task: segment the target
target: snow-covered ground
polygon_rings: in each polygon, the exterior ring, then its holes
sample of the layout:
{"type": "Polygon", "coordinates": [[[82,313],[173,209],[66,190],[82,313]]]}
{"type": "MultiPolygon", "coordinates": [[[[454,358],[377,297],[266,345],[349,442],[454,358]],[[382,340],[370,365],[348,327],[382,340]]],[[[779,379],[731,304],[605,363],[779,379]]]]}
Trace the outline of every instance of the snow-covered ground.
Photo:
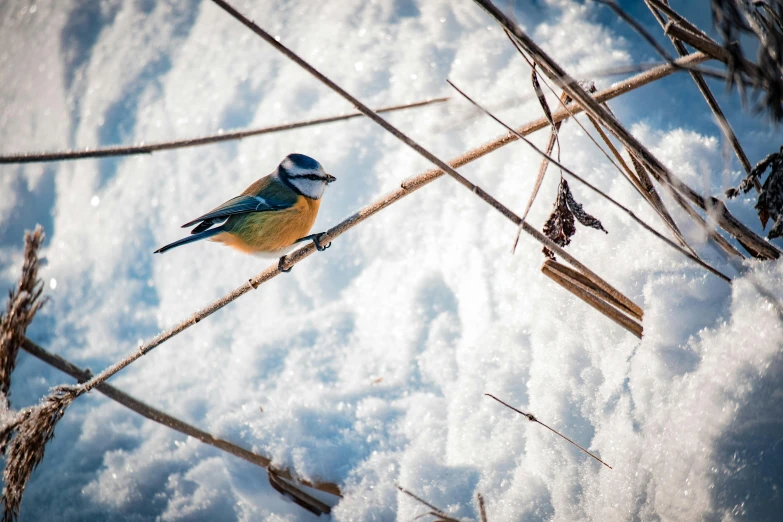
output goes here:
{"type": "MultiPolygon", "coordinates": [[[[783,510],[783,330],[777,310],[758,290],[759,286],[783,300],[783,265],[748,263],[749,272],[730,287],[676,254],[596,196],[572,182],[576,196],[610,233],[580,229],[568,250],[645,308],[645,337],[641,342],[542,276],[540,246],[523,235],[515,255],[510,254],[516,228],[450,179],[440,179],[352,230],[319,253],[152,352],[111,381],[120,388],[195,425],[268,455],[304,478],[340,483],[345,495],[332,512],[335,520],[411,520],[426,510],[394,489],[399,483],[457,517],[477,518],[475,493],[484,494],[490,520],[772,520],[783,510]],[[482,395],[495,393],[587,446],[615,468],[610,471],[552,434],[482,395]]],[[[41,222],[48,232],[44,277],[51,300],[28,333],[34,340],[95,372],[262,270],[268,263],[203,241],[160,256],[151,251],[183,234],[179,225],[233,196],[292,152],[311,154],[338,178],[325,195],[315,231],[332,225],[430,165],[369,121],[356,120],[229,143],[138,157],[0,168],[0,283],[8,287],[19,273],[22,232],[41,222]]],[[[0,1],[0,153],[174,139],[347,112],[351,107],[209,2],[0,1]]],[[[528,68],[492,21],[470,1],[342,0],[329,2],[237,2],[237,7],[348,90],[374,107],[451,94],[446,77],[517,125],[541,115],[531,93],[528,68]]],[[[70,407],[24,497],[21,520],[309,520],[315,518],[272,491],[262,470],[146,420],[95,393],[70,407]]],[[[681,177],[704,192],[717,193],[741,179],[737,163],[725,170],[721,140],[689,78],[682,75],[611,103],[628,126],[681,177]]],[[[516,16],[534,38],[575,74],[656,57],[645,45],[595,5],[566,0],[516,3],[516,16]]],[[[447,104],[388,116],[392,122],[445,160],[504,133],[455,99],[447,104]]],[[[518,212],[523,209],[540,161],[521,144],[514,144],[459,170],[518,212]]],[[[564,161],[660,229],[662,224],[572,122],[561,133],[564,161]]],[[[11,392],[14,407],[31,404],[67,377],[22,353],[11,392]]],[[[780,147],[780,135],[740,111],[730,96],[727,108],[754,161],[780,147]]],[[[558,173],[551,170],[528,220],[541,227],[554,199],[558,173]]],[[[734,276],[737,272],[675,211],[688,236],[708,261],[734,276]]],[[[751,197],[730,202],[731,211],[760,231],[751,197]]]]}

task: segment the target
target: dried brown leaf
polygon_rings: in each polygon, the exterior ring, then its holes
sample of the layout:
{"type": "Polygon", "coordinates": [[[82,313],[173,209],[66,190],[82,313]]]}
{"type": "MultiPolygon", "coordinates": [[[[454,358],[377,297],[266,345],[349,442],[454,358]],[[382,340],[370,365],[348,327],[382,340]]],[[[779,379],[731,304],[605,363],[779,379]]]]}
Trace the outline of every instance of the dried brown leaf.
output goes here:
{"type": "Polygon", "coordinates": [[[756,165],[738,187],[727,190],[725,195],[731,199],[742,193],[747,193],[761,178],[768,169],[769,171],[755,206],[763,228],[767,226],[769,220],[773,219],[773,225],[768,235],[769,240],[783,236],[783,146],[780,151],[770,154],[758,163],[756,165]]]}
{"type": "MultiPolygon", "coordinates": [[[[564,247],[570,243],[570,239],[576,232],[575,221],[578,220],[582,225],[607,232],[599,220],[584,211],[583,206],[575,200],[566,180],[562,176],[553,210],[545,224],[543,230],[548,237],[557,244],[564,247]]],[[[549,249],[543,248],[544,254],[551,259],[555,259],[554,255],[549,249]]]]}

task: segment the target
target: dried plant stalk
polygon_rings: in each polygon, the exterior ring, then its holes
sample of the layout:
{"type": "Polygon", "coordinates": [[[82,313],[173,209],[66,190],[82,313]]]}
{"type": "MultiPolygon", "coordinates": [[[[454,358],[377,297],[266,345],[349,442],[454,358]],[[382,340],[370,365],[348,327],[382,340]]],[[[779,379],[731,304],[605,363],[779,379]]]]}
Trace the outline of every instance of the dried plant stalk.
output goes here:
{"type": "MultiPolygon", "coordinates": [[[[43,162],[147,154],[155,152],[211,144],[295,129],[363,117],[363,113],[355,112],[353,113],[253,129],[233,131],[202,137],[130,146],[113,146],[91,149],[43,153],[27,153],[0,155],[0,164],[43,162]]],[[[391,106],[377,109],[377,113],[385,113],[426,106],[447,101],[449,97],[442,97],[408,104],[391,106]]]]}
{"type": "Polygon", "coordinates": [[[33,232],[25,232],[25,240],[24,259],[22,269],[22,273],[16,288],[9,292],[9,300],[4,314],[0,315],[0,396],[7,401],[11,384],[11,375],[15,367],[18,351],[25,337],[25,332],[36,314],[45,303],[47,299],[41,299],[43,284],[38,276],[39,262],[38,251],[44,241],[45,235],[42,227],[38,225],[33,232]]]}
{"type": "MultiPolygon", "coordinates": [[[[711,239],[726,253],[730,256],[735,256],[741,259],[745,259],[745,256],[733,245],[721,235],[677,192],[667,185],[663,185],[667,192],[675,201],[694,221],[705,233],[711,239]]],[[[647,169],[629,152],[629,155],[640,180],[647,184],[652,185],[647,169]]]]}
{"type": "MultiPolygon", "coordinates": [[[[667,36],[675,38],[708,55],[712,58],[716,59],[726,64],[732,63],[734,58],[729,51],[713,40],[701,34],[693,32],[674,21],[670,20],[665,26],[664,31],[667,36]]],[[[744,59],[740,59],[735,64],[744,72],[753,78],[760,78],[764,76],[764,73],[759,66],[748,60],[744,59]]]]}
{"type": "Polygon", "coordinates": [[[613,470],[613,468],[594,454],[561,433],[540,421],[533,414],[525,412],[514,407],[493,395],[486,393],[484,395],[489,397],[502,404],[508,408],[522,415],[532,422],[538,423],[567,441],[588,455],[608,468],[613,470]]]}
{"type": "Polygon", "coordinates": [[[605,292],[582,274],[562,264],[550,259],[545,261],[544,265],[563,276],[568,278],[606,301],[624,313],[629,315],[639,321],[643,321],[644,312],[642,308],[629,299],[619,300],[614,296],[605,292]]]}
{"type": "Polygon", "coordinates": [[[736,219],[720,201],[713,197],[703,197],[684,183],[671,172],[612,115],[607,111],[569,75],[522,30],[489,0],[473,0],[479,5],[505,29],[509,31],[525,50],[534,57],[544,73],[562,88],[588,113],[613,133],[619,140],[641,163],[645,165],[659,182],[669,184],[703,211],[720,226],[739,241],[752,255],[764,259],[777,259],[781,254],[780,250],[766,241],[736,219]]]}
{"type": "Polygon", "coordinates": [[[281,494],[289,498],[298,505],[318,516],[325,514],[331,513],[331,508],[326,504],[298,488],[284,481],[273,468],[267,468],[267,474],[270,485],[281,494]]]}
{"type": "MultiPolygon", "coordinates": [[[[628,215],[646,230],[685,256],[720,278],[730,284],[730,278],[705,262],[694,254],[684,249],[661,234],[635,215],[632,211],[618,202],[552,157],[547,155],[526,138],[514,130],[509,126],[471,98],[450,81],[446,80],[452,87],[471,103],[491,118],[514,134],[540,155],[546,158],[552,163],[558,166],[561,170],[598,194],[628,215]]],[[[592,279],[598,284],[602,284],[595,276],[569,260],[570,263],[592,279]]],[[[518,223],[524,227],[530,227],[526,222],[518,223]]]]}
{"type": "Polygon", "coordinates": [[[555,269],[550,263],[555,263],[551,260],[547,260],[542,267],[542,273],[579,298],[634,335],[641,339],[643,334],[643,327],[628,317],[606,301],[600,293],[595,291],[595,288],[590,285],[584,284],[584,280],[569,277],[565,273],[555,269]]]}
{"type": "Polygon", "coordinates": [[[58,386],[39,404],[22,410],[11,418],[7,418],[5,423],[0,427],[0,440],[6,452],[5,468],[3,476],[4,484],[2,499],[4,509],[2,522],[11,522],[18,517],[22,496],[32,473],[43,459],[46,445],[53,436],[55,427],[67,408],[78,395],[73,389],[58,386]]]}
{"type": "Polygon", "coordinates": [[[485,502],[483,497],[481,493],[477,493],[477,498],[479,506],[480,520],[482,522],[488,522],[485,506],[485,502]]]}
{"type": "MultiPolygon", "coordinates": [[[[271,467],[271,459],[253,452],[202,430],[138,400],[109,384],[103,383],[96,386],[96,390],[111,399],[146,418],[226,452],[251,463],[267,469],[271,467]]],[[[73,377],[80,382],[85,382],[93,376],[89,371],[82,369],[58,355],[50,353],[29,339],[25,338],[21,348],[42,361],[73,377]]],[[[326,482],[312,482],[296,477],[288,470],[276,468],[275,473],[280,477],[296,481],[306,486],[338,496],[342,496],[338,484],[326,482]]]]}
{"type": "MultiPolygon", "coordinates": [[[[680,245],[687,250],[696,257],[697,253],[690,246],[685,239],[676,223],[649,179],[644,180],[631,170],[620,153],[595,119],[589,116],[587,117],[594,127],[617,161],[620,166],[620,170],[633,185],[642,196],[653,208],[659,215],[672,232],[680,245]]],[[[632,161],[636,161],[634,157],[630,156],[632,161]]]]}
{"type": "MultiPolygon", "coordinates": [[[[690,70],[689,72],[710,109],[713,113],[721,129],[725,136],[729,141],[739,161],[746,173],[750,173],[751,167],[750,162],[741,145],[738,139],[716,99],[706,82],[702,74],[697,71],[690,70]]],[[[667,22],[650,0],[645,0],[648,7],[663,29],[665,29],[667,22]]],[[[670,35],[670,39],[677,52],[681,56],[686,56],[688,52],[684,45],[676,38],[670,35]]],[[[756,185],[757,192],[761,191],[760,185],[756,185]]],[[[664,4],[669,3],[664,0],[664,4]]]]}

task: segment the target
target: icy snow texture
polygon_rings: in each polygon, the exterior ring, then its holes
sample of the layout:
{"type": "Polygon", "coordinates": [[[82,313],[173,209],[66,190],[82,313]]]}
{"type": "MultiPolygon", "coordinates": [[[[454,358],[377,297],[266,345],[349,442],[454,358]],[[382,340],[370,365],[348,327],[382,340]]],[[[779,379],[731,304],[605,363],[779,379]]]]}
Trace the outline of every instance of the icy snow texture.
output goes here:
{"type": "MultiPolygon", "coordinates": [[[[411,520],[424,509],[393,489],[400,483],[457,517],[476,517],[475,493],[485,495],[490,520],[764,520],[781,512],[783,331],[774,309],[753,284],[781,293],[783,265],[749,265],[752,271],[731,288],[678,256],[575,182],[575,196],[611,233],[580,229],[569,250],[646,308],[642,343],[540,275],[541,247],[523,235],[516,256],[509,255],[516,229],[448,178],[442,179],[345,234],[332,246],[157,349],[113,379],[115,385],[198,426],[262,452],[304,477],[339,482],[346,494],[333,511],[335,520],[411,520]],[[550,434],[483,396],[488,391],[520,406],[597,452],[616,469],[610,471],[550,434]]],[[[311,154],[339,178],[328,190],[314,231],[328,227],[430,165],[368,121],[354,121],[230,143],[134,158],[0,168],[0,279],[7,287],[19,271],[21,232],[41,222],[49,233],[44,276],[53,298],[29,334],[47,347],[96,371],[265,268],[263,262],[205,242],[153,257],[153,249],[182,235],[178,225],[234,195],[292,151],[311,154]]],[[[0,4],[0,150],[7,152],[171,139],[349,111],[349,106],[208,2],[7,2],[0,4]]],[[[262,470],[149,422],[95,394],[76,402],[64,418],[23,500],[22,520],[309,520],[314,518],[270,489],[262,470]]],[[[529,72],[495,25],[472,2],[342,1],[336,2],[237,2],[241,9],[363,101],[378,106],[447,94],[447,77],[492,107],[530,94],[529,72]]],[[[612,104],[644,142],[689,183],[713,194],[738,180],[738,172],[725,173],[714,126],[672,128],[665,116],[670,92],[653,87],[612,104]]],[[[584,72],[653,56],[599,23],[594,6],[553,0],[547,4],[518,6],[520,22],[570,70],[584,72]]],[[[387,117],[445,159],[502,134],[496,125],[456,103],[387,117]]],[[[460,170],[516,210],[523,208],[538,166],[536,156],[517,143],[460,170]]],[[[564,160],[663,231],[662,225],[571,122],[562,132],[564,160]]],[[[22,354],[11,397],[15,406],[31,403],[67,377],[22,354]]],[[[541,227],[554,198],[558,175],[552,170],[528,219],[541,227]]],[[[516,124],[540,115],[535,100],[499,112],[516,124]]],[[[756,225],[750,198],[730,203],[744,221],[756,225]]],[[[750,147],[771,151],[777,136],[756,131],[750,147]]],[[[704,107],[696,96],[688,112],[694,126],[704,122],[704,107]]],[[[701,244],[700,251],[723,270],[735,273],[712,249],[701,244]]],[[[699,232],[686,224],[686,235],[699,245],[699,232]]],[[[687,78],[670,82],[693,92],[687,78]]]]}

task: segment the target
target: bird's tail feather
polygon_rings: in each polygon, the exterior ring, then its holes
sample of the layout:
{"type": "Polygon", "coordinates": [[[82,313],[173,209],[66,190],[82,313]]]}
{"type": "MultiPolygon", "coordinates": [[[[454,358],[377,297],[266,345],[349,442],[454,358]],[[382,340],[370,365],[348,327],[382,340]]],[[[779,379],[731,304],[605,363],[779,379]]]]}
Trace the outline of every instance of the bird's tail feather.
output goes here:
{"type": "Polygon", "coordinates": [[[221,226],[193,235],[189,236],[164,246],[155,251],[154,253],[163,253],[169,250],[185,244],[205,239],[224,232],[223,226],[221,226]]]}

